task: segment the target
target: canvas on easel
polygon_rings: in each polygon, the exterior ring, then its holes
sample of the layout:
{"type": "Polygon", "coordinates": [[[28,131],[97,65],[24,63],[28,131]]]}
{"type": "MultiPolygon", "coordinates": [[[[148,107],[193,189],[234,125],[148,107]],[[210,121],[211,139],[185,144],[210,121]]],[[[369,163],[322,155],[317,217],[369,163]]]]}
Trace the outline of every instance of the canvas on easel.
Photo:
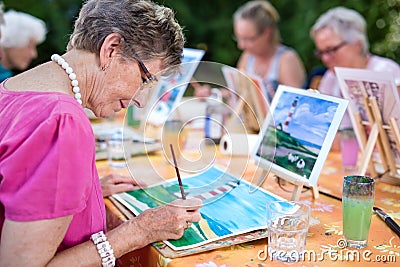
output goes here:
{"type": "Polygon", "coordinates": [[[376,177],[380,176],[387,182],[396,184],[400,184],[400,136],[399,132],[400,120],[400,104],[399,95],[392,74],[388,72],[379,72],[361,69],[339,68],[335,68],[341,90],[344,97],[350,100],[349,113],[362,153],[362,159],[359,166],[358,173],[364,175],[369,170],[371,176],[376,177]]]}
{"type": "MultiPolygon", "coordinates": [[[[270,109],[259,134],[259,139],[256,145],[253,153],[253,157],[260,165],[265,170],[262,175],[261,179],[265,178],[266,174],[270,171],[279,177],[284,179],[294,184],[295,188],[292,196],[292,200],[297,200],[304,185],[308,185],[315,189],[317,185],[317,181],[348,103],[346,100],[318,93],[314,91],[306,90],[287,86],[279,85],[275,95],[271,103],[270,109]]],[[[314,190],[314,194],[318,195],[318,191],[314,190]]]]}
{"type": "MultiPolygon", "coordinates": [[[[223,66],[221,70],[224,76],[228,89],[231,91],[235,98],[235,102],[233,106],[234,114],[242,117],[243,124],[245,125],[246,129],[249,133],[258,133],[268,110],[269,103],[265,95],[266,90],[265,89],[261,78],[244,73],[235,68],[227,66],[223,66]]],[[[235,119],[233,115],[231,119],[235,119]]]]}
{"type": "Polygon", "coordinates": [[[184,48],[183,53],[182,62],[179,67],[178,71],[168,75],[160,77],[155,89],[150,98],[150,100],[146,107],[146,111],[144,113],[140,127],[143,130],[148,123],[155,126],[161,126],[168,118],[178,105],[187,87],[205,52],[202,50],[190,48],[184,48]]]}

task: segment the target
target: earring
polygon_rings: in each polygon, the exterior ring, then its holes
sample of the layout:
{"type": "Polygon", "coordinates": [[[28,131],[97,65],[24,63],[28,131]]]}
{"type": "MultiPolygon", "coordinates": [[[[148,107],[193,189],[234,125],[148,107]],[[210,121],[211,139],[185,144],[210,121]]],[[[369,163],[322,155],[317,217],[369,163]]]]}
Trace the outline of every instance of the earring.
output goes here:
{"type": "Polygon", "coordinates": [[[104,71],[109,67],[109,65],[105,65],[101,67],[101,70],[104,71]]]}

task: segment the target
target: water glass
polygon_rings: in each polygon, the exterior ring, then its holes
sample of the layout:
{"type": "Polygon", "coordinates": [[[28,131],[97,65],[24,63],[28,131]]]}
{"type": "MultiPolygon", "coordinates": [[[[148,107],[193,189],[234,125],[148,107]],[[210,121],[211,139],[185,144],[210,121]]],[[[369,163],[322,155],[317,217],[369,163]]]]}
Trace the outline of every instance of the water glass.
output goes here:
{"type": "Polygon", "coordinates": [[[118,131],[115,133],[108,139],[107,146],[108,162],[110,167],[114,169],[124,168],[127,167],[127,161],[130,157],[131,146],[132,144],[132,140],[128,138],[124,138],[123,135],[122,131],[118,131]]]}
{"type": "Polygon", "coordinates": [[[368,236],[373,208],[374,202],[375,180],[367,176],[346,176],[344,178],[342,198],[343,222],[343,233],[349,247],[354,248],[364,248],[367,244],[368,236]]]}
{"type": "Polygon", "coordinates": [[[285,262],[296,262],[302,259],[306,246],[306,240],[309,224],[310,207],[307,205],[300,202],[290,201],[276,201],[268,204],[267,207],[267,217],[268,239],[268,253],[271,260],[279,260],[285,262]]]}

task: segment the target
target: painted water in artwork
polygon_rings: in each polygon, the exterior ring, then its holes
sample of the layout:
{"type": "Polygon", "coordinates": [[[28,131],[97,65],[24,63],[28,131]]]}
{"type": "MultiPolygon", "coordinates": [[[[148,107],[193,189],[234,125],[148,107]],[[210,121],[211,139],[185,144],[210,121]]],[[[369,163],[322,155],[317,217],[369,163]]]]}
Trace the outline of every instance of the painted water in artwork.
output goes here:
{"type": "Polygon", "coordinates": [[[297,174],[304,178],[309,179],[333,120],[338,107],[338,103],[324,99],[296,93],[288,91],[283,91],[279,98],[273,112],[273,117],[270,121],[264,132],[264,136],[257,152],[257,156],[274,163],[289,171],[297,174]]]}
{"type": "MultiPolygon", "coordinates": [[[[170,240],[164,242],[175,250],[179,250],[191,248],[232,236],[238,235],[252,231],[266,228],[266,204],[272,201],[282,200],[282,198],[260,188],[256,188],[245,180],[241,180],[215,167],[214,166],[202,173],[182,179],[185,192],[188,198],[194,197],[202,199],[203,205],[200,211],[202,219],[197,223],[193,223],[191,227],[185,231],[184,236],[178,240],[170,240]]],[[[144,189],[119,194],[113,196],[135,214],[138,215],[148,208],[152,208],[172,201],[182,197],[180,191],[176,178],[157,185],[144,189]]]]}

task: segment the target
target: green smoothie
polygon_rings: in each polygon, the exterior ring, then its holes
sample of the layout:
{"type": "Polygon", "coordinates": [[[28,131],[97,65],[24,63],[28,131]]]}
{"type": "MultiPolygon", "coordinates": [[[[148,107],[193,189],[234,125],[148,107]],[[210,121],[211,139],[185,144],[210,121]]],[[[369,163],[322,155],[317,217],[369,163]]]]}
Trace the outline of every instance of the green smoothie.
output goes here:
{"type": "Polygon", "coordinates": [[[347,197],[343,197],[342,201],[343,213],[343,232],[345,237],[350,240],[359,241],[367,240],[369,231],[372,213],[373,209],[374,199],[357,197],[358,198],[347,197]]]}

